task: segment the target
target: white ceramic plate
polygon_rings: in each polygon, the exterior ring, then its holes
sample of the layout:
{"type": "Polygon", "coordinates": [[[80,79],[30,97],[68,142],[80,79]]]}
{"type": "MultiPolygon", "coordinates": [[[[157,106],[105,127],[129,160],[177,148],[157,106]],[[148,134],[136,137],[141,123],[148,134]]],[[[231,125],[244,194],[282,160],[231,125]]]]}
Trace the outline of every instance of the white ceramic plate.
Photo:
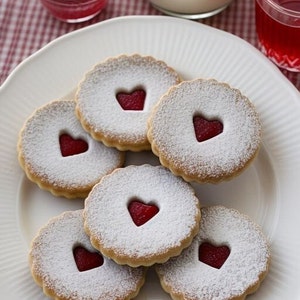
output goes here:
{"type": "MultiPolygon", "coordinates": [[[[27,257],[30,242],[37,231],[50,218],[66,210],[83,208],[83,200],[68,200],[54,197],[27,180],[17,162],[16,146],[18,133],[25,119],[39,106],[55,98],[68,97],[84,74],[88,70],[96,63],[107,57],[125,53],[137,53],[154,56],[165,61],[179,72],[185,80],[199,77],[213,77],[239,89],[252,100],[260,114],[263,125],[263,145],[259,155],[251,166],[240,176],[232,181],[216,185],[194,185],[203,205],[212,204],[221,204],[238,209],[249,216],[261,226],[271,243],[273,257],[270,272],[258,292],[253,295],[250,299],[300,299],[300,257],[298,253],[300,246],[300,220],[299,216],[300,204],[298,191],[300,171],[300,94],[280,72],[251,45],[232,35],[194,22],[168,17],[120,17],[66,35],[51,43],[18,66],[0,89],[0,198],[0,284],[1,298],[12,300],[39,300],[46,299],[41,290],[33,281],[28,268],[27,257]]],[[[163,292],[154,272],[150,270],[146,283],[137,299],[142,300],[170,299],[169,295],[163,292]]],[[[157,163],[157,159],[149,154],[141,153],[129,155],[127,163],[157,163]]]]}

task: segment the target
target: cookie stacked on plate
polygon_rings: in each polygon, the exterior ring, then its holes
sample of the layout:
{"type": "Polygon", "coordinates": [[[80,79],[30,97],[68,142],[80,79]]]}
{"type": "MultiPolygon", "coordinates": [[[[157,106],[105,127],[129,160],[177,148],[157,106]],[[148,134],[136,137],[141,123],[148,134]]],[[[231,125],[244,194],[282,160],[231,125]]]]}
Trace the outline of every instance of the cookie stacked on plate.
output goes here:
{"type": "Polygon", "coordinates": [[[29,179],[56,196],[85,199],[82,211],[66,212],[50,220],[39,232],[33,241],[29,256],[32,275],[47,295],[56,299],[130,299],[136,296],[144,283],[147,269],[154,266],[163,287],[174,299],[241,299],[256,290],[267,273],[270,257],[268,244],[260,229],[247,217],[234,210],[220,206],[202,207],[189,181],[201,183],[216,183],[236,177],[250,164],[258,152],[261,141],[261,127],[257,113],[252,103],[236,89],[212,79],[197,79],[183,82],[176,71],[164,62],[153,57],[134,54],[111,57],[100,63],[87,73],[78,85],[75,99],[70,101],[56,100],[39,108],[28,118],[20,132],[18,147],[19,162],[29,179]],[[151,149],[159,158],[161,165],[157,166],[146,164],[125,166],[127,151],[137,152],[151,149]]]}

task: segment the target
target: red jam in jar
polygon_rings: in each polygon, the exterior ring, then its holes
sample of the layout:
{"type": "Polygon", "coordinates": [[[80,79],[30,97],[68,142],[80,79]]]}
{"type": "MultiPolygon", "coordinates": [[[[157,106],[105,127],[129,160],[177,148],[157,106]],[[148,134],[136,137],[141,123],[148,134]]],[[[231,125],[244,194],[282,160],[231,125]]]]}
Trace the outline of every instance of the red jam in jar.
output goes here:
{"type": "Polygon", "coordinates": [[[300,72],[300,1],[290,0],[256,0],[256,28],[259,41],[259,46],[262,52],[280,67],[295,72],[300,72]]]}
{"type": "Polygon", "coordinates": [[[42,3],[47,10],[55,17],[60,20],[71,23],[74,23],[86,21],[92,18],[101,12],[105,7],[107,3],[107,0],[41,0],[42,3]]]}

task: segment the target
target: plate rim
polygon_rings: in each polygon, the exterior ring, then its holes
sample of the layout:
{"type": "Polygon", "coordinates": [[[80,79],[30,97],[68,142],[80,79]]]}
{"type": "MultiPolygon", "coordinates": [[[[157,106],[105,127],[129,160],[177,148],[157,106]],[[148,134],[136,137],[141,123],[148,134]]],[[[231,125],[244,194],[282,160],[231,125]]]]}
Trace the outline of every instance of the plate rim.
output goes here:
{"type": "Polygon", "coordinates": [[[18,64],[11,72],[5,80],[0,87],[0,94],[2,89],[6,88],[9,84],[25,65],[29,63],[33,60],[39,55],[41,55],[44,51],[48,51],[49,48],[54,47],[58,43],[62,42],[67,39],[77,35],[83,34],[87,31],[95,30],[99,27],[108,26],[112,23],[132,21],[138,20],[163,21],[182,22],[182,24],[188,24],[191,26],[201,26],[207,30],[211,30],[222,35],[227,36],[237,41],[242,45],[247,47],[257,55],[261,61],[267,65],[274,73],[275,76],[279,76],[282,80],[284,82],[289,85],[290,88],[300,96],[300,92],[282,73],[277,66],[273,63],[264,55],[253,45],[249,42],[238,36],[232,33],[206,24],[176,17],[164,15],[127,15],[125,16],[119,16],[104,20],[98,23],[92,24],[85,27],[81,28],[75,30],[64,34],[60,36],[55,38],[27,57],[18,64]]]}

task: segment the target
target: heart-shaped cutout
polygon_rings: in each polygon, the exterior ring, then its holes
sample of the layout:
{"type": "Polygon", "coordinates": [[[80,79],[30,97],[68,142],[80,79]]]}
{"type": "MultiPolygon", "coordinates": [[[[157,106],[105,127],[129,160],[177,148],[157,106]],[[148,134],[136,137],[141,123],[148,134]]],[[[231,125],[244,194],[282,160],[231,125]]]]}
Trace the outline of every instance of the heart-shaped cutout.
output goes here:
{"type": "Polygon", "coordinates": [[[200,142],[210,139],[218,135],[223,132],[223,125],[220,121],[216,120],[208,120],[201,116],[194,116],[193,119],[194,128],[197,141],[200,142]]]}
{"type": "Polygon", "coordinates": [[[100,267],[103,263],[104,262],[103,257],[100,253],[96,252],[91,252],[85,248],[81,246],[78,246],[73,249],[73,254],[77,267],[80,272],[86,271],[95,268],[100,267]]]}
{"type": "Polygon", "coordinates": [[[117,93],[116,98],[123,110],[143,110],[146,96],[146,92],[145,91],[141,89],[137,89],[130,93],[122,92],[117,93]]]}
{"type": "Polygon", "coordinates": [[[130,202],[128,206],[128,210],[134,223],[137,225],[135,226],[140,226],[144,224],[150,220],[152,218],[159,212],[159,208],[156,205],[152,204],[146,204],[139,200],[140,199],[135,199],[130,202]]]}
{"type": "Polygon", "coordinates": [[[88,150],[88,146],[87,142],[81,139],[75,139],[71,136],[68,134],[65,133],[60,135],[59,140],[61,153],[63,157],[75,155],[83,153],[87,151],[88,150]]]}
{"type": "Polygon", "coordinates": [[[220,269],[230,255],[230,248],[225,245],[219,246],[215,246],[207,242],[203,242],[199,247],[199,261],[200,261],[210,266],[215,268],[220,269]]]}

